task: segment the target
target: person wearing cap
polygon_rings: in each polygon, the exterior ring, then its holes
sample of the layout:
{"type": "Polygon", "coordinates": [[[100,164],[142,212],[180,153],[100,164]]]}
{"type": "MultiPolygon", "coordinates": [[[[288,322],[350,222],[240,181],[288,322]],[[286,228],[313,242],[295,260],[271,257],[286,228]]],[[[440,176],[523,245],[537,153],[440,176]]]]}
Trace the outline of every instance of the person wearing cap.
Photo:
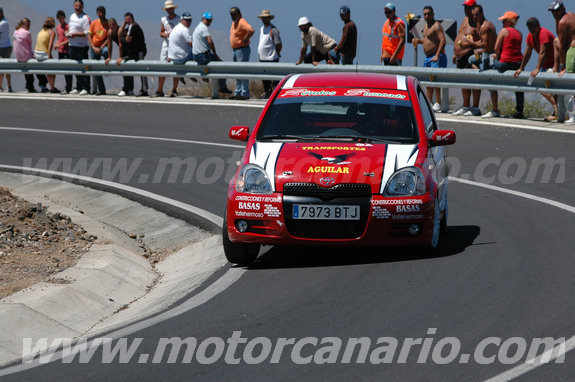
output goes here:
{"type": "MultiPolygon", "coordinates": [[[[508,70],[517,70],[521,65],[523,58],[521,50],[522,40],[522,34],[515,27],[519,18],[518,14],[512,11],[506,11],[498,20],[502,21],[503,27],[497,37],[495,48],[495,53],[492,54],[495,60],[493,68],[502,73],[508,70]]],[[[515,118],[523,118],[524,102],[524,92],[516,92],[516,110],[512,117],[515,118]]],[[[497,91],[492,91],[492,110],[481,117],[485,118],[499,117],[498,102],[498,96],[497,91]]]]}
{"type": "MultiPolygon", "coordinates": [[[[276,17],[268,10],[263,10],[257,17],[261,19],[263,25],[261,26],[258,47],[259,62],[278,62],[281,55],[282,43],[279,31],[275,25],[270,22],[276,17]]],[[[278,82],[279,81],[263,80],[264,94],[264,98],[269,98],[278,82]]]]}
{"type": "MultiPolygon", "coordinates": [[[[194,60],[200,65],[206,65],[212,61],[221,61],[221,58],[217,55],[214,42],[209,31],[209,27],[213,21],[213,16],[211,12],[204,12],[201,20],[194,30],[192,36],[193,42],[192,51],[194,56],[194,60]]],[[[212,98],[219,98],[218,92],[229,94],[232,93],[227,87],[225,78],[222,78],[217,81],[218,88],[213,88],[212,94],[212,98]]]]}
{"type": "MultiPolygon", "coordinates": [[[[230,10],[230,15],[232,22],[230,29],[230,44],[233,51],[233,62],[245,62],[249,61],[251,51],[250,48],[250,39],[254,33],[254,29],[242,16],[240,9],[234,6],[230,10]]],[[[236,87],[232,99],[244,100],[250,98],[249,89],[249,80],[245,79],[238,79],[236,82],[236,87]]]]}
{"type": "MultiPolygon", "coordinates": [[[[474,43],[480,41],[477,25],[473,18],[472,13],[473,8],[476,4],[476,0],[465,0],[463,4],[465,16],[459,29],[458,34],[454,42],[453,52],[454,50],[453,62],[459,70],[473,68],[469,62],[470,57],[474,55],[474,43]]],[[[466,89],[462,88],[463,105],[451,115],[464,116],[480,116],[481,112],[479,106],[481,90],[475,89],[466,89]],[[473,93],[473,105],[471,108],[471,97],[473,93]]]]}
{"type": "MultiPolygon", "coordinates": [[[[161,17],[161,24],[160,35],[162,39],[162,43],[160,57],[160,61],[164,62],[168,62],[168,55],[169,37],[171,32],[180,22],[180,16],[176,14],[176,8],[178,7],[173,0],[166,0],[163,9],[166,12],[166,16],[161,17]]],[[[163,90],[165,82],[165,77],[160,76],[158,79],[158,88],[155,94],[156,98],[165,96],[163,90]]],[[[178,77],[173,77],[174,84],[173,88],[177,88],[178,77]]]]}
{"type": "MultiPolygon", "coordinates": [[[[144,59],[147,52],[147,48],[144,33],[142,29],[138,23],[136,23],[133,13],[127,11],[124,15],[124,21],[119,30],[119,37],[121,41],[123,57],[124,61],[131,60],[138,61],[144,59]]],[[[134,96],[134,79],[130,76],[124,76],[124,86],[122,91],[117,95],[121,97],[127,95],[134,96]]],[[[141,75],[140,79],[141,83],[141,89],[137,96],[148,96],[148,84],[147,77],[141,75]]]]}
{"type": "MultiPolygon", "coordinates": [[[[0,58],[10,58],[12,51],[12,45],[10,41],[10,29],[4,14],[4,10],[0,6],[0,58]]],[[[10,74],[6,74],[7,92],[13,92],[12,87],[10,74]]],[[[2,87],[3,82],[4,74],[0,72],[0,92],[4,91],[2,87]]]]}
{"type": "Polygon", "coordinates": [[[315,27],[313,25],[308,18],[304,16],[299,18],[298,26],[302,34],[302,45],[299,58],[295,65],[303,63],[310,63],[316,66],[324,59],[329,64],[337,63],[337,57],[334,49],[337,45],[336,41],[332,38],[315,27]],[[308,45],[310,48],[310,53],[307,53],[308,45]]]}
{"type": "Polygon", "coordinates": [[[400,17],[396,16],[396,8],[395,4],[390,2],[385,5],[384,10],[387,19],[382,28],[382,47],[380,61],[385,65],[401,66],[404,53],[406,35],[405,30],[406,30],[404,21],[400,17]]]}
{"type": "MultiPolygon", "coordinates": [[[[575,73],[575,14],[572,12],[567,12],[562,0],[553,0],[548,8],[556,21],[556,32],[560,42],[559,61],[559,75],[563,75],[565,72],[570,73],[575,73]]],[[[564,123],[571,124],[575,123],[575,110],[569,110],[569,119],[564,123]]]]}
{"type": "Polygon", "coordinates": [[[354,21],[351,20],[351,15],[350,8],[345,5],[340,7],[339,12],[340,18],[344,23],[344,25],[341,38],[334,50],[340,57],[340,63],[344,65],[351,65],[356,55],[357,45],[357,27],[354,21]]]}
{"type": "MultiPolygon", "coordinates": [[[[98,18],[93,21],[90,26],[90,35],[88,40],[90,45],[90,53],[91,59],[98,60],[102,59],[106,60],[108,57],[108,28],[109,30],[108,20],[106,17],[106,8],[103,6],[98,6],[96,11],[98,18]]],[[[106,88],[104,83],[103,76],[94,76],[92,84],[92,94],[101,95],[106,95],[106,88]]]]}
{"type": "MultiPolygon", "coordinates": [[[[526,39],[526,47],[520,67],[514,72],[514,77],[517,78],[531,58],[533,49],[538,53],[537,67],[530,72],[530,77],[536,77],[542,71],[553,71],[555,63],[554,42],[556,38],[553,33],[546,28],[541,26],[537,17],[530,17],[526,23],[529,33],[526,39]]],[[[553,109],[553,114],[545,117],[545,121],[557,121],[558,107],[555,99],[552,94],[545,93],[541,95],[549,101],[553,109]]]]}
{"type": "MultiPolygon", "coordinates": [[[[412,42],[415,47],[422,42],[425,55],[424,63],[424,67],[437,68],[445,68],[447,65],[447,57],[444,50],[446,43],[445,34],[441,22],[435,19],[433,7],[426,5],[423,9],[423,14],[426,24],[423,31],[423,39],[414,38],[412,42]]],[[[434,112],[441,112],[441,88],[427,87],[426,92],[428,98],[432,103],[434,92],[436,101],[433,105],[434,112]]]]}

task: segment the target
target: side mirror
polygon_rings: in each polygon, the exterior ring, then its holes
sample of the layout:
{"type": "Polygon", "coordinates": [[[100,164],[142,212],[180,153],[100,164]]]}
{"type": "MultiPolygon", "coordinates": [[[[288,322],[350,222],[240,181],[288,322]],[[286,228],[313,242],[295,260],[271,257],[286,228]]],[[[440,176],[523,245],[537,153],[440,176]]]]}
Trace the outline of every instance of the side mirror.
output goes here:
{"type": "Polygon", "coordinates": [[[456,135],[454,131],[450,130],[436,130],[433,134],[431,138],[431,145],[434,146],[438,146],[451,145],[455,143],[456,141],[456,135]]]}
{"type": "Polygon", "coordinates": [[[229,134],[229,138],[232,139],[242,141],[247,141],[249,137],[249,127],[247,126],[234,126],[230,129],[229,134]]]}

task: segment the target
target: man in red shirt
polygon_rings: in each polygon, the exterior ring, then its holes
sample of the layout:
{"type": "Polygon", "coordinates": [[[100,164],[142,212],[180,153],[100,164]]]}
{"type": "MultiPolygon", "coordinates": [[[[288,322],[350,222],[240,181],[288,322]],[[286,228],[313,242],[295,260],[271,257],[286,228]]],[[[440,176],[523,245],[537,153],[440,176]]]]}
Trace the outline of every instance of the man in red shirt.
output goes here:
{"type": "MultiPolygon", "coordinates": [[[[531,57],[532,51],[535,50],[538,54],[538,59],[536,68],[531,71],[530,76],[535,78],[541,70],[544,72],[553,69],[555,61],[554,48],[554,42],[555,38],[554,34],[547,29],[541,26],[537,18],[532,17],[527,20],[527,25],[529,33],[526,39],[526,48],[521,65],[516,71],[514,75],[516,79],[524,69],[531,57]]],[[[556,101],[552,94],[541,94],[551,103],[554,113],[552,115],[545,117],[545,121],[553,121],[557,120],[558,111],[556,101]]]]}

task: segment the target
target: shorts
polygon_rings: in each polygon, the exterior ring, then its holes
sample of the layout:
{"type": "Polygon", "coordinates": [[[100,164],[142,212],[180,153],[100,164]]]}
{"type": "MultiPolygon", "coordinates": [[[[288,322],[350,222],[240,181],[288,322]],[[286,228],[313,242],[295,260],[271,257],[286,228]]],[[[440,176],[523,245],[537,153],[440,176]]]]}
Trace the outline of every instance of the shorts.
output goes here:
{"type": "Polygon", "coordinates": [[[424,60],[424,67],[437,68],[443,68],[447,67],[447,57],[445,53],[441,53],[439,56],[439,60],[436,62],[432,61],[432,58],[436,55],[431,55],[426,57],[424,60]]]}
{"type": "Polygon", "coordinates": [[[461,57],[456,57],[456,67],[459,69],[466,69],[471,68],[471,65],[469,63],[469,59],[474,53],[475,52],[471,51],[465,55],[461,57]]]}
{"type": "Polygon", "coordinates": [[[10,58],[12,51],[12,47],[7,47],[3,48],[0,48],[0,58],[10,58]]]}
{"type": "Polygon", "coordinates": [[[483,52],[479,58],[475,54],[469,57],[469,63],[472,67],[474,65],[478,67],[479,67],[480,71],[482,71],[492,69],[491,58],[491,54],[486,52],[483,52]]]}
{"type": "Polygon", "coordinates": [[[34,56],[36,60],[40,62],[43,61],[47,60],[49,57],[48,53],[47,52],[39,51],[34,51],[34,56]]]}
{"type": "Polygon", "coordinates": [[[168,44],[164,41],[162,44],[160,55],[160,61],[164,62],[168,62],[168,44]]]}
{"type": "Polygon", "coordinates": [[[565,64],[565,68],[567,73],[575,73],[575,47],[570,47],[567,51],[565,64]]]}

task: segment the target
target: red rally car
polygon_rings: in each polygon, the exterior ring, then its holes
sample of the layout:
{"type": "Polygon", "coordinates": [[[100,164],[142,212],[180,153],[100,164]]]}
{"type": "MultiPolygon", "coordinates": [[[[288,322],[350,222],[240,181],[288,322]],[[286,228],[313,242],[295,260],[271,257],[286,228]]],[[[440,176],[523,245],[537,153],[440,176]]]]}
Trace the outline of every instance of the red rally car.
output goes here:
{"type": "Polygon", "coordinates": [[[233,126],[230,131],[230,138],[248,142],[237,172],[229,185],[223,231],[223,245],[227,259],[234,264],[249,265],[256,259],[261,244],[274,244],[406,245],[427,245],[434,248],[438,245],[441,231],[446,225],[448,207],[447,196],[447,169],[444,146],[455,143],[455,133],[450,130],[437,130],[434,114],[422,88],[415,78],[398,75],[359,73],[319,73],[288,76],[276,87],[251,134],[247,126],[233,126]]]}

